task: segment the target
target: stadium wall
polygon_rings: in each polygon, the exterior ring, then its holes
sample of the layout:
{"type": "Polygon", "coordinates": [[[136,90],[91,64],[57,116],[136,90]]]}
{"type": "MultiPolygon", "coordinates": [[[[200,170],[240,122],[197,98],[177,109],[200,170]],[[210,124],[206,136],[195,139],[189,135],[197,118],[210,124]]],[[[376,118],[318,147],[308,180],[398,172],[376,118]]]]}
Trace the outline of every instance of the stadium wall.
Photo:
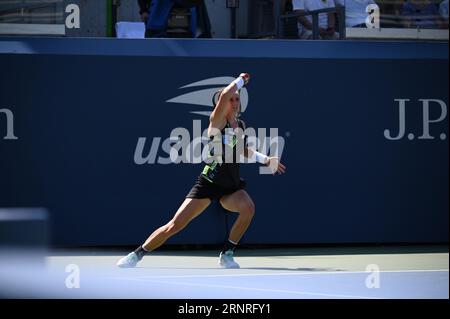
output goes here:
{"type": "MultiPolygon", "coordinates": [[[[287,166],[287,174],[279,176],[261,173],[258,164],[242,164],[242,176],[247,180],[247,190],[256,204],[256,217],[242,241],[248,244],[431,243],[448,242],[449,189],[448,122],[448,43],[336,41],[176,40],[140,40],[45,38],[0,38],[0,207],[47,207],[51,215],[51,241],[54,246],[133,245],[142,242],[151,231],[170,219],[204,167],[199,163],[169,163],[170,138],[178,127],[190,141],[208,126],[207,116],[200,114],[209,110],[210,95],[227,78],[246,71],[252,75],[243,103],[247,106],[242,116],[248,126],[256,129],[259,138],[278,136],[282,162],[287,166]]],[[[216,202],[168,243],[173,244],[217,244],[222,242],[235,214],[227,214],[216,202]]]]}

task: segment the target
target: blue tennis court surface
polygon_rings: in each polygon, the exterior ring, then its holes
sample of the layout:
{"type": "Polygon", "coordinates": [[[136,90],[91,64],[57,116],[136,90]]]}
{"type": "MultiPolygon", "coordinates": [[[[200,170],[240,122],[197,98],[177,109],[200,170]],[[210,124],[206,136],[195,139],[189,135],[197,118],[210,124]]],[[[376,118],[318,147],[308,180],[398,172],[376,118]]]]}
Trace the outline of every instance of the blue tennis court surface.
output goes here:
{"type": "Polygon", "coordinates": [[[135,269],[119,269],[114,264],[124,253],[79,252],[59,252],[47,257],[45,264],[24,265],[7,265],[3,262],[0,268],[0,292],[3,297],[52,298],[131,298],[172,299],[302,299],[345,298],[358,299],[362,298],[403,299],[418,298],[449,299],[448,249],[444,252],[423,252],[378,253],[368,250],[358,252],[341,250],[337,252],[319,251],[313,249],[288,250],[241,251],[235,259],[241,264],[241,269],[222,269],[218,267],[216,251],[190,252],[156,252],[148,256],[135,269]]]}
{"type": "Polygon", "coordinates": [[[379,288],[367,288],[365,282],[368,274],[364,272],[344,272],[317,273],[311,272],[289,273],[255,274],[227,274],[188,276],[165,276],[119,277],[114,279],[125,281],[122,284],[139,286],[144,290],[149,287],[169,293],[172,288],[174,298],[185,298],[189,296],[193,298],[239,298],[274,299],[281,298],[285,299],[310,298],[448,298],[448,270],[437,271],[411,271],[381,272],[379,288]]]}

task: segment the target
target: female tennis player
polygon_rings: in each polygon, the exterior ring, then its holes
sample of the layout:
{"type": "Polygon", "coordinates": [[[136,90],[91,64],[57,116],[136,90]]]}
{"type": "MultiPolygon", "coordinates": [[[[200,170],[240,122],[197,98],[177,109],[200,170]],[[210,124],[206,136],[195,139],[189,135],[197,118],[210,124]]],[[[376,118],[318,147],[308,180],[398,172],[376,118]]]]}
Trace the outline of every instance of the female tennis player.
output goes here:
{"type": "Polygon", "coordinates": [[[285,173],[285,166],[275,157],[269,157],[248,147],[245,142],[245,137],[242,133],[245,128],[244,122],[239,119],[240,111],[240,103],[239,90],[249,81],[250,77],[248,73],[243,73],[225,88],[217,92],[218,102],[213,97],[214,109],[210,117],[210,121],[207,132],[210,139],[210,158],[204,168],[197,181],[172,219],[166,224],[155,230],[141,246],[118,261],[117,266],[124,268],[135,267],[145,254],[158,248],[168,239],[183,229],[193,219],[205,210],[213,200],[218,200],[225,209],[239,214],[230,232],[229,237],[222,250],[219,257],[219,265],[225,268],[239,268],[239,264],[235,262],[233,257],[235,249],[252,220],[255,209],[253,201],[245,190],[245,182],[240,178],[239,169],[239,150],[243,150],[245,157],[254,159],[258,162],[269,166],[273,173],[285,173]]]}

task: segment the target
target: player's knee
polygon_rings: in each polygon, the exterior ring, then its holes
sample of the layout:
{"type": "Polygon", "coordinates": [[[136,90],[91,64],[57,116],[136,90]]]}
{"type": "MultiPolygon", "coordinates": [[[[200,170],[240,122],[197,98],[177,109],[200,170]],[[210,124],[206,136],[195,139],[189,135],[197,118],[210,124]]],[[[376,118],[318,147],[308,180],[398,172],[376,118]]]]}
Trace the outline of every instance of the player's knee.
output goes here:
{"type": "Polygon", "coordinates": [[[255,206],[253,202],[252,201],[248,201],[242,205],[242,210],[241,208],[240,214],[248,218],[252,218],[254,216],[255,210],[255,206]]]}

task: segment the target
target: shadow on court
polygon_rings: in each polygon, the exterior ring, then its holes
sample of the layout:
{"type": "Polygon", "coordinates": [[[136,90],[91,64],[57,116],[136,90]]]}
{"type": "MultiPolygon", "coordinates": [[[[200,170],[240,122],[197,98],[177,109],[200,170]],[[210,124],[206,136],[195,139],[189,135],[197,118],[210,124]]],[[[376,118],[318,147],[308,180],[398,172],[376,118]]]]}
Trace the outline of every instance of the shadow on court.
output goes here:
{"type": "MultiPolygon", "coordinates": [[[[240,267],[241,270],[256,270],[279,271],[292,271],[315,272],[338,271],[345,271],[344,269],[330,268],[297,268],[275,267],[240,267]]],[[[172,267],[170,266],[162,268],[163,267],[146,267],[138,266],[134,269],[138,269],[161,270],[166,270],[170,269],[175,270],[217,270],[221,268],[217,267],[172,267]]]]}

